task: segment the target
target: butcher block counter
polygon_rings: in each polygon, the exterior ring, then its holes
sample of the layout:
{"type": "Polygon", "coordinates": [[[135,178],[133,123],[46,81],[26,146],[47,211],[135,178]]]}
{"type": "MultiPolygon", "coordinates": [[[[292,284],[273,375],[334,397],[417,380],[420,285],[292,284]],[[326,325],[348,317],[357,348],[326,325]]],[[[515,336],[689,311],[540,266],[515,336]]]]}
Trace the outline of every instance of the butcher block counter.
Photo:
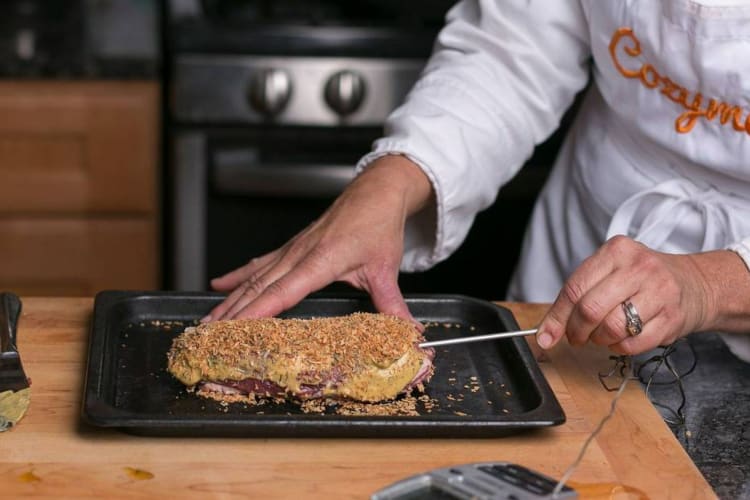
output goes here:
{"type": "MultiPolygon", "coordinates": [[[[23,298],[23,312],[19,322],[18,343],[27,374],[32,380],[32,399],[28,413],[15,429],[0,435],[0,497],[115,497],[284,498],[365,498],[378,489],[407,476],[438,467],[481,461],[510,461],[559,478],[577,456],[584,441],[608,411],[614,394],[603,389],[596,374],[613,366],[607,351],[592,347],[574,349],[564,343],[543,355],[532,345],[541,368],[568,417],[563,425],[500,438],[486,439],[314,439],[187,438],[141,437],[86,425],[80,418],[87,344],[94,300],[89,298],[23,298]]],[[[586,492],[585,498],[637,498],[616,492],[612,485],[624,485],[639,489],[650,499],[716,498],[710,487],[636,383],[628,385],[614,415],[594,441],[570,480],[586,492]]],[[[545,305],[505,303],[523,328],[535,325],[545,310],[545,305]]]]}

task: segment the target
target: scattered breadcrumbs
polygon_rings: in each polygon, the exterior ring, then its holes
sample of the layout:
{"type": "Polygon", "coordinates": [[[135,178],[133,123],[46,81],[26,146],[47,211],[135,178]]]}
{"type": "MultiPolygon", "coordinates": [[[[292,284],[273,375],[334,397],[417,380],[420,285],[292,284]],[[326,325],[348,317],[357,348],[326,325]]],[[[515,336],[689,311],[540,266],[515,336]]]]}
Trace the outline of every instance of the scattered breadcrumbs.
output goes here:
{"type": "Polygon", "coordinates": [[[329,410],[339,415],[354,416],[419,416],[418,405],[420,401],[428,414],[438,403],[425,394],[417,397],[410,395],[391,401],[371,403],[343,400],[311,400],[301,403],[301,409],[306,413],[315,413],[322,414],[329,410]]]}
{"type": "Polygon", "coordinates": [[[357,415],[380,416],[418,416],[417,405],[417,399],[413,396],[408,396],[394,401],[380,403],[365,403],[345,401],[336,406],[336,413],[342,415],[357,415]]]}
{"type": "Polygon", "coordinates": [[[301,402],[300,407],[304,413],[325,413],[327,406],[326,401],[322,399],[315,399],[301,402]]]}
{"type": "Polygon", "coordinates": [[[201,396],[217,400],[220,404],[233,403],[244,403],[250,405],[260,405],[265,404],[266,400],[258,398],[253,394],[238,394],[220,393],[198,389],[195,393],[201,396]]]}
{"type": "Polygon", "coordinates": [[[426,411],[429,413],[435,408],[438,406],[438,402],[427,395],[425,393],[417,398],[417,399],[422,402],[424,406],[426,411]]]}
{"type": "Polygon", "coordinates": [[[150,325],[159,328],[166,331],[170,331],[173,329],[184,328],[185,324],[183,321],[177,320],[152,320],[150,325]]]}
{"type": "MultiPolygon", "coordinates": [[[[300,402],[299,406],[303,413],[312,414],[320,414],[333,413],[341,415],[353,416],[419,416],[418,406],[421,401],[426,413],[431,413],[433,409],[437,407],[437,401],[424,394],[418,396],[410,395],[401,397],[395,400],[376,403],[370,403],[346,400],[324,399],[313,399],[300,402]]],[[[247,407],[260,406],[268,403],[272,400],[245,395],[233,394],[227,394],[199,390],[197,393],[205,397],[209,397],[218,401],[224,412],[228,411],[229,403],[244,403],[247,407]]],[[[275,403],[282,403],[283,400],[276,399],[275,403]]],[[[257,412],[259,416],[265,412],[257,412]]]]}

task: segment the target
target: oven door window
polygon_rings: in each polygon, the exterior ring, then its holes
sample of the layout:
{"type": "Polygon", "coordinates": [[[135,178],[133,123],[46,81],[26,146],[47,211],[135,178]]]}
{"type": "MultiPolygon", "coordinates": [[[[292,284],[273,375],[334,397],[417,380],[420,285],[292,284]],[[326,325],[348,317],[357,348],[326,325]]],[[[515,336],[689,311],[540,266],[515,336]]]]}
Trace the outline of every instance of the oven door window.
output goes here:
{"type": "Polygon", "coordinates": [[[247,262],[250,258],[262,255],[279,247],[321,215],[354,176],[354,166],[361,156],[368,151],[379,130],[368,129],[287,129],[269,130],[235,136],[231,134],[217,134],[209,138],[207,151],[209,168],[206,219],[206,279],[221,275],[247,262]]]}

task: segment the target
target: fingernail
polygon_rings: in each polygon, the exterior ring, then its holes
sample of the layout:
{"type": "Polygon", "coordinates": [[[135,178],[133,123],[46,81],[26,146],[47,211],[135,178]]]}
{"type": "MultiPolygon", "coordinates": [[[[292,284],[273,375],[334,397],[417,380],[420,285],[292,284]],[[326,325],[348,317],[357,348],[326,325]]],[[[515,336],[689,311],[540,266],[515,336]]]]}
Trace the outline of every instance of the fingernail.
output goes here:
{"type": "Polygon", "coordinates": [[[212,320],[212,316],[211,315],[207,315],[200,319],[201,324],[202,323],[206,323],[211,321],[212,320]]]}
{"type": "Polygon", "coordinates": [[[539,346],[545,349],[546,349],[551,346],[552,342],[553,342],[553,338],[551,334],[544,332],[545,333],[540,333],[537,337],[537,342],[539,346]]]}

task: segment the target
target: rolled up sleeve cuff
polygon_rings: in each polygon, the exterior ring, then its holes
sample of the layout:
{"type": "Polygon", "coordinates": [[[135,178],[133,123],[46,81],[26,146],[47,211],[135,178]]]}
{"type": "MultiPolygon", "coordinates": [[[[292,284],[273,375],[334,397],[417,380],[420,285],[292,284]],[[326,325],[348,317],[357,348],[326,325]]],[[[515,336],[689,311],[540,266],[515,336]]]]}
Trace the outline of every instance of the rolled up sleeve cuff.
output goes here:
{"type": "Polygon", "coordinates": [[[731,250],[738,254],[741,257],[750,272],[750,237],[749,237],[729,245],[727,249],[731,250]]]}
{"type": "MultiPolygon", "coordinates": [[[[750,362],[750,334],[740,334],[726,333],[722,332],[720,334],[730,351],[738,358],[746,362],[750,362]]],[[[736,252],[744,262],[750,273],[750,237],[729,245],[727,249],[736,252]]]]}

